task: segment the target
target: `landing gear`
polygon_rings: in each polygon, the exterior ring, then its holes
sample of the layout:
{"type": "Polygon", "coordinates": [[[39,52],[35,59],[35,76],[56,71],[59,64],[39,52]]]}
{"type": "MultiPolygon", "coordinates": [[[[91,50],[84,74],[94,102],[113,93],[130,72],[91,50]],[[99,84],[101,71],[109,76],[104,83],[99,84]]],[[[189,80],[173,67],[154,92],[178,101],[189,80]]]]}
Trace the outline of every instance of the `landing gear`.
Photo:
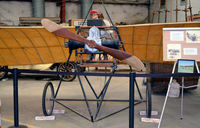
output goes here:
{"type": "Polygon", "coordinates": [[[44,88],[42,98],[42,105],[43,113],[45,116],[49,116],[52,115],[54,106],[54,88],[52,83],[51,82],[47,82],[44,88]]]}
{"type": "MultiPolygon", "coordinates": [[[[75,72],[75,64],[70,62],[66,65],[66,63],[62,63],[57,67],[57,71],[58,73],[61,72],[75,72]],[[66,68],[64,67],[67,66],[66,68]]],[[[66,82],[73,81],[76,77],[76,75],[63,75],[59,74],[59,77],[62,78],[63,81],[68,81],[66,82]]]]}

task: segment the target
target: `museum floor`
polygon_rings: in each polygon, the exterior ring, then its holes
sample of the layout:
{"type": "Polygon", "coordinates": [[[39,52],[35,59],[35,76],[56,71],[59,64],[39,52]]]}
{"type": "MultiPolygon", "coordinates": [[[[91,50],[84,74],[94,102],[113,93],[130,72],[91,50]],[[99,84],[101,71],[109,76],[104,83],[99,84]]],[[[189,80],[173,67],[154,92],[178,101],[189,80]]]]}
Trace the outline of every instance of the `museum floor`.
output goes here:
{"type": "MultiPolygon", "coordinates": [[[[42,94],[45,83],[50,79],[43,79],[37,80],[34,78],[27,77],[25,78],[19,78],[19,114],[20,124],[28,126],[30,128],[128,128],[129,119],[128,117],[129,113],[128,109],[102,120],[93,123],[81,117],[57,104],[55,105],[55,109],[60,110],[65,110],[65,114],[55,114],[56,119],[52,121],[36,121],[35,118],[37,116],[43,116],[42,111],[42,94]]],[[[184,99],[184,111],[183,120],[180,120],[180,98],[169,98],[161,127],[162,128],[200,128],[200,114],[199,110],[200,106],[200,87],[195,90],[185,92],[184,99]]],[[[1,108],[1,113],[2,127],[6,128],[13,125],[13,83],[12,79],[8,79],[0,82],[0,98],[2,103],[1,108]]],[[[129,78],[120,78],[116,77],[112,79],[111,84],[108,89],[108,92],[105,98],[111,98],[128,99],[129,78]]],[[[64,98],[81,98],[82,95],[77,77],[73,82],[63,82],[58,96],[64,98]]],[[[156,128],[158,124],[154,123],[147,123],[141,122],[141,117],[139,114],[140,111],[145,110],[145,102],[144,102],[135,106],[135,128],[156,128]]],[[[164,100],[165,96],[164,94],[153,94],[152,97],[153,110],[158,111],[158,115],[152,118],[159,118],[164,100]]],[[[113,111],[117,109],[128,105],[128,103],[112,103],[108,102],[108,103],[103,104],[102,109],[100,111],[100,116],[113,111]]],[[[82,102],[69,102],[70,106],[83,113],[87,114],[86,104],[82,102]]],[[[104,82],[104,78],[96,78],[92,77],[90,82],[95,83],[95,88],[99,93],[99,89],[103,87],[102,86],[104,82]]],[[[145,99],[145,87],[142,83],[142,78],[136,78],[143,96],[145,99]]],[[[93,97],[87,85],[87,91],[88,97],[93,97]]],[[[58,81],[53,79],[54,87],[57,87],[58,81]]],[[[136,98],[138,95],[136,92],[136,98]]]]}

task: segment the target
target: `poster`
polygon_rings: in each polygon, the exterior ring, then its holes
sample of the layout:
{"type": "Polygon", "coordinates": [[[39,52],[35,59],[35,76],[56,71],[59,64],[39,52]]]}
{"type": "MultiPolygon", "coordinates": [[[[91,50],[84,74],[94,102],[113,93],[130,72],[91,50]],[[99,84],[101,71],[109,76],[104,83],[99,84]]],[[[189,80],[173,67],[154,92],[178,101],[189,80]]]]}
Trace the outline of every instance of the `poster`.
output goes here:
{"type": "Polygon", "coordinates": [[[170,33],[170,41],[184,41],[184,31],[173,31],[171,32],[170,33]]]}
{"type": "Polygon", "coordinates": [[[200,31],[196,30],[192,31],[186,31],[186,43],[200,43],[200,31]]]}
{"type": "Polygon", "coordinates": [[[170,59],[180,59],[181,57],[181,45],[179,44],[168,44],[167,47],[167,58],[170,59]]]}
{"type": "Polygon", "coordinates": [[[197,48],[184,48],[183,50],[183,54],[186,55],[198,55],[198,51],[197,48]]]}

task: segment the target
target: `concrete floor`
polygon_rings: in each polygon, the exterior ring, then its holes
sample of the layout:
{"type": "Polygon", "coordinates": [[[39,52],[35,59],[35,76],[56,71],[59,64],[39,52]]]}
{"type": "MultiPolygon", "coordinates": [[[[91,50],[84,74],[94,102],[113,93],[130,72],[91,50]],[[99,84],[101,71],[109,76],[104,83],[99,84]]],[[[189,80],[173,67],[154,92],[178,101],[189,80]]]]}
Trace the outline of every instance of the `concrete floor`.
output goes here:
{"type": "MultiPolygon", "coordinates": [[[[20,124],[28,126],[30,128],[128,128],[129,121],[128,117],[129,113],[128,109],[119,113],[97,122],[93,123],[81,117],[57,104],[55,105],[55,109],[61,110],[65,110],[65,114],[57,115],[55,120],[51,121],[36,121],[35,118],[37,116],[42,116],[42,94],[45,83],[50,79],[35,80],[34,78],[19,78],[19,114],[20,124]]],[[[180,121],[180,98],[171,98],[168,100],[166,110],[163,118],[163,122],[161,128],[200,128],[200,114],[199,110],[200,106],[200,89],[198,89],[185,93],[184,98],[184,119],[180,121]]],[[[13,83],[12,79],[8,79],[0,82],[0,97],[2,104],[1,109],[1,113],[2,127],[6,128],[13,125],[13,83]]],[[[129,78],[121,78],[115,77],[110,84],[106,98],[111,98],[128,99],[129,78]]],[[[77,77],[73,82],[63,82],[58,96],[60,98],[81,98],[82,95],[77,77]]],[[[145,102],[135,106],[135,128],[156,128],[158,124],[154,123],[147,123],[141,122],[141,116],[139,114],[140,111],[145,110],[145,102]]],[[[153,101],[153,110],[158,111],[159,115],[157,116],[153,116],[153,118],[159,118],[161,111],[165,96],[164,94],[158,95],[154,94],[152,95],[153,101]]],[[[100,112],[100,116],[113,111],[121,107],[129,105],[127,103],[104,103],[100,112]]],[[[104,82],[104,78],[98,77],[90,77],[91,82],[94,86],[98,93],[100,88],[102,88],[104,82]]],[[[87,115],[87,110],[84,103],[76,102],[69,102],[70,106],[83,113],[87,115]]],[[[145,99],[145,86],[142,85],[142,79],[138,78],[137,80],[143,96],[145,99]]],[[[86,87],[87,89],[88,97],[92,98],[93,96],[87,85],[86,87]]],[[[52,80],[55,88],[57,87],[58,81],[52,80]]],[[[94,109],[96,104],[92,104],[94,109]]],[[[137,92],[135,97],[138,97],[137,92]]]]}

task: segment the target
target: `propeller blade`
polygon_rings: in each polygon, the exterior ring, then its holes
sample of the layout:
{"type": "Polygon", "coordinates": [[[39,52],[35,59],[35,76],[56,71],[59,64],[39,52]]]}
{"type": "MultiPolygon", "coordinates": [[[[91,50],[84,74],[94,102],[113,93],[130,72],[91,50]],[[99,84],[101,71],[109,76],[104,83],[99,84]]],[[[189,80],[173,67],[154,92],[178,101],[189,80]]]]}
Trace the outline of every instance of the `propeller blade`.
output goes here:
{"type": "Polygon", "coordinates": [[[139,71],[143,71],[144,69],[144,65],[140,59],[139,59],[135,56],[123,51],[106,47],[104,46],[98,45],[95,41],[91,40],[87,40],[87,39],[76,34],[70,31],[54,22],[48,19],[43,19],[42,18],[41,23],[44,27],[46,29],[50,32],[60,37],[66,38],[77,41],[87,44],[89,47],[94,48],[101,50],[106,53],[112,56],[117,59],[121,60],[121,61],[126,63],[133,67],[135,70],[139,71]]]}

